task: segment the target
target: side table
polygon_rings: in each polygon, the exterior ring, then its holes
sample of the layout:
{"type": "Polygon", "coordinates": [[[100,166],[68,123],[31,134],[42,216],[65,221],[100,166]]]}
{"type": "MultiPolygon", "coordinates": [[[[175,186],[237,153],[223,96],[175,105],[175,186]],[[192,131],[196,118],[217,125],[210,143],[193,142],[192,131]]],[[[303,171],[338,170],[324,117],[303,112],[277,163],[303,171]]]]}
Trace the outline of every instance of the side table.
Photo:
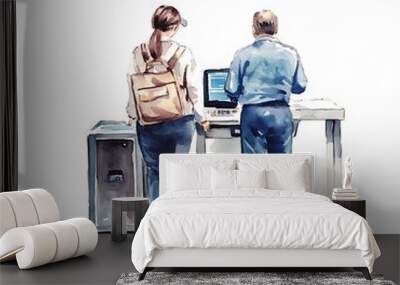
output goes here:
{"type": "Polygon", "coordinates": [[[112,241],[124,241],[127,237],[127,227],[126,229],[127,213],[128,211],[132,211],[134,214],[134,230],[136,231],[138,228],[141,220],[144,216],[148,208],[149,204],[149,198],[131,197],[121,197],[117,198],[112,198],[112,241]]]}
{"type": "Polygon", "coordinates": [[[366,200],[332,200],[333,202],[342,206],[343,207],[356,213],[365,219],[366,217],[366,200]]]}

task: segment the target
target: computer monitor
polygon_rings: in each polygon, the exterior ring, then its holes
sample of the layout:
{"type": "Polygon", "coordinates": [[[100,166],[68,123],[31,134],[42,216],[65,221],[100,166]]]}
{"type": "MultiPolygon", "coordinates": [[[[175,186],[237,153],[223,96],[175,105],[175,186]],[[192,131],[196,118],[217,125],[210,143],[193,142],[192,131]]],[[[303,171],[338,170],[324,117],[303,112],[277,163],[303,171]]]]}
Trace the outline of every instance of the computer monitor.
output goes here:
{"type": "Polygon", "coordinates": [[[226,80],[230,69],[209,69],[204,71],[204,103],[205,107],[224,108],[236,108],[237,104],[232,102],[231,101],[224,89],[226,80]]]}

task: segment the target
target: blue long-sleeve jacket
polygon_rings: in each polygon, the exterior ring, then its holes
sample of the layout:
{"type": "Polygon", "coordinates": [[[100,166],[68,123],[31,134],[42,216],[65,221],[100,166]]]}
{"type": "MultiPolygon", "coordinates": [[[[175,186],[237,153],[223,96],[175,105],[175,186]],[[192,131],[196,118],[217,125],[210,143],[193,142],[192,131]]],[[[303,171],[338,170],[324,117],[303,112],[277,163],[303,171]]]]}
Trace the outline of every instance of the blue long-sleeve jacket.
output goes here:
{"type": "Polygon", "coordinates": [[[299,94],[305,91],[307,81],[300,58],[297,52],[294,48],[284,44],[274,37],[270,36],[263,36],[256,39],[255,42],[237,51],[231,64],[229,74],[226,82],[225,89],[232,101],[239,101],[242,105],[249,104],[258,104],[278,100],[284,100],[288,103],[291,93],[299,94]]]}

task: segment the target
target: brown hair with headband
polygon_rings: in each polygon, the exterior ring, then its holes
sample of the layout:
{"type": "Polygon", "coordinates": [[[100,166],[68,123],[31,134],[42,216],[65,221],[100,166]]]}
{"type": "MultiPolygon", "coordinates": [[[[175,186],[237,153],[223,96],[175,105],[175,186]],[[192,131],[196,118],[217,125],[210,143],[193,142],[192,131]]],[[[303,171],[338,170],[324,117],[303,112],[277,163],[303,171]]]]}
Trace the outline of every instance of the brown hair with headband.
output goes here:
{"type": "Polygon", "coordinates": [[[153,15],[152,20],[152,26],[154,30],[150,38],[149,43],[149,50],[151,55],[153,59],[157,59],[161,57],[162,53],[161,33],[177,28],[181,21],[181,16],[179,12],[175,7],[171,6],[166,6],[162,5],[156,9],[153,15]]]}

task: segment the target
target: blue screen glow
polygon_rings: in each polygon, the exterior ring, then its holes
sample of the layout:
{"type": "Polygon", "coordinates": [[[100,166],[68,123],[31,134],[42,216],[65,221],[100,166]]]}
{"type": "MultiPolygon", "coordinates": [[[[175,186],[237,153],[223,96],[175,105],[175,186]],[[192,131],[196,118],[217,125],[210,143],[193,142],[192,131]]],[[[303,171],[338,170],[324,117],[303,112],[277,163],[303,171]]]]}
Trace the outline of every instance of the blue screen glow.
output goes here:
{"type": "Polygon", "coordinates": [[[224,90],[225,83],[227,78],[228,74],[227,72],[212,72],[214,73],[209,73],[208,81],[209,91],[209,101],[220,101],[229,102],[231,101],[224,90]]]}

